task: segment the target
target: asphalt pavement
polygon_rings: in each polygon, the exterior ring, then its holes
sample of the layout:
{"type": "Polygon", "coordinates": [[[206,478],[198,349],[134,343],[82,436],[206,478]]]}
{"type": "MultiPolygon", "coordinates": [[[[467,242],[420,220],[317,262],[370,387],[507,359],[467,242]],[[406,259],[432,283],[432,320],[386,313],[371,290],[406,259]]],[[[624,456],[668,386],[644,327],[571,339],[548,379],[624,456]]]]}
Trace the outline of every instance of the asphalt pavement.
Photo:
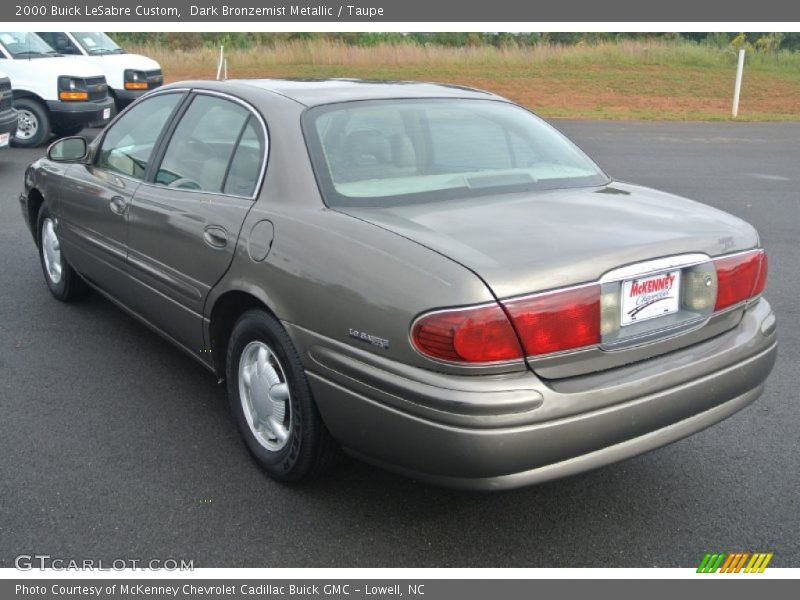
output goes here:
{"type": "Polygon", "coordinates": [[[780,357],[763,395],[753,406],[706,431],[644,456],[568,479],[506,493],[466,493],[423,485],[347,458],[328,478],[301,486],[282,485],[267,478],[249,457],[229,413],[223,387],[197,364],[96,294],[80,304],[64,305],[52,299],[42,278],[34,244],[23,222],[17,201],[25,166],[44,150],[0,150],[0,566],[11,567],[17,555],[39,553],[67,559],[192,559],[196,567],[459,567],[650,567],[696,566],[705,552],[775,552],[771,565],[800,567],[800,396],[797,385],[800,344],[798,297],[800,293],[800,124],[591,122],[557,121],[557,125],[614,177],[689,196],[740,216],[757,226],[770,256],[770,278],[766,294],[778,314],[780,357]]]}

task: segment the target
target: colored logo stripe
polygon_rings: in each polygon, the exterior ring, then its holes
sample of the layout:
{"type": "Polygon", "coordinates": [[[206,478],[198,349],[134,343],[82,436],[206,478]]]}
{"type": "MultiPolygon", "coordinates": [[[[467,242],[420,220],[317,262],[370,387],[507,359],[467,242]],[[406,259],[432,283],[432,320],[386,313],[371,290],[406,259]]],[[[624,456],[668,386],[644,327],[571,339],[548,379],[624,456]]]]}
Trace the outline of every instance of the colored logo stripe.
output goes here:
{"type": "Polygon", "coordinates": [[[745,570],[746,573],[751,573],[755,572],[762,573],[767,567],[773,556],[773,553],[763,554],[754,554],[753,557],[745,570]]]}
{"type": "Polygon", "coordinates": [[[745,552],[741,553],[706,553],[697,569],[697,573],[713,573],[718,571],[721,573],[738,573],[743,571],[746,573],[763,573],[774,555],[773,553],[756,553],[752,554],[745,552]]]}

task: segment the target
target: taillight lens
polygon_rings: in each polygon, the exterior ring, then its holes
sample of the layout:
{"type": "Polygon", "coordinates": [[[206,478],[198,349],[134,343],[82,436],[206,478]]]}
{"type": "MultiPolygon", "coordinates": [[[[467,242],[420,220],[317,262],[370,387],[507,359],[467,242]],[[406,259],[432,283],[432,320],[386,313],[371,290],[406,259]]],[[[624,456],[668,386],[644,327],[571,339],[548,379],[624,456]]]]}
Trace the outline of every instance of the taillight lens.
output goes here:
{"type": "Polygon", "coordinates": [[[761,293],[765,287],[768,268],[766,254],[762,249],[714,260],[718,283],[717,297],[715,307],[715,312],[749,299],[761,293]]]}
{"type": "Polygon", "coordinates": [[[466,363],[487,363],[514,360],[529,356],[545,354],[600,344],[601,323],[600,302],[600,285],[591,285],[578,288],[557,291],[503,302],[504,311],[500,305],[493,305],[434,312],[419,318],[412,327],[412,341],[420,352],[435,359],[466,363]]]}
{"type": "Polygon", "coordinates": [[[601,333],[600,285],[589,285],[582,287],[552,292],[504,302],[506,308],[521,339],[527,356],[546,354],[600,344],[601,333]]]}
{"type": "Polygon", "coordinates": [[[761,261],[759,275],[756,281],[756,285],[753,291],[753,296],[757,296],[763,293],[766,285],[768,273],[768,256],[765,250],[761,250],[761,261]]]}
{"type": "Polygon", "coordinates": [[[435,359],[467,363],[486,363],[521,359],[523,354],[513,328],[502,308],[498,304],[478,307],[440,311],[423,316],[416,321],[412,329],[412,341],[420,352],[435,359]]]}

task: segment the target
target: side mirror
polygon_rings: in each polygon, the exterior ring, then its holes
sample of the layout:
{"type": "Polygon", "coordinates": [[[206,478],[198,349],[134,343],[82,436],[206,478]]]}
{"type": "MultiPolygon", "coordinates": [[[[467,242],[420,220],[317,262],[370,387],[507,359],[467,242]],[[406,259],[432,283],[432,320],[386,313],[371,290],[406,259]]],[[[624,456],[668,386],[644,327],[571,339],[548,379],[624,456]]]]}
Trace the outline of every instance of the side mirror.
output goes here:
{"type": "Polygon", "coordinates": [[[60,139],[50,145],[47,151],[47,158],[56,162],[77,162],[82,161],[87,158],[88,152],[88,146],[85,138],[78,136],[73,136],[60,139]]]}

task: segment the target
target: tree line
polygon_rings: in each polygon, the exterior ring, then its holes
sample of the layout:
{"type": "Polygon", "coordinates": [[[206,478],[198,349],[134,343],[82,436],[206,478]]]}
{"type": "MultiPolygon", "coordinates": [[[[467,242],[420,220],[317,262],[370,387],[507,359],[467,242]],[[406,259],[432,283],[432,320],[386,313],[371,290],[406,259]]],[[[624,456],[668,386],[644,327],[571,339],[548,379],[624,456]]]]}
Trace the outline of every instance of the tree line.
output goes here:
{"type": "Polygon", "coordinates": [[[402,33],[395,32],[333,33],[220,32],[125,32],[109,34],[121,45],[152,45],[175,50],[187,50],[224,45],[229,48],[245,49],[257,46],[271,46],[279,43],[325,39],[355,46],[374,46],[380,44],[410,44],[461,47],[491,46],[498,47],[524,47],[544,44],[575,45],[628,40],[682,40],[718,48],[733,47],[744,47],[748,50],[757,52],[800,51],[800,33],[752,32],[743,33],[707,32],[676,33],[552,32],[539,32],[521,33],[499,32],[478,33],[474,32],[402,33]]]}

